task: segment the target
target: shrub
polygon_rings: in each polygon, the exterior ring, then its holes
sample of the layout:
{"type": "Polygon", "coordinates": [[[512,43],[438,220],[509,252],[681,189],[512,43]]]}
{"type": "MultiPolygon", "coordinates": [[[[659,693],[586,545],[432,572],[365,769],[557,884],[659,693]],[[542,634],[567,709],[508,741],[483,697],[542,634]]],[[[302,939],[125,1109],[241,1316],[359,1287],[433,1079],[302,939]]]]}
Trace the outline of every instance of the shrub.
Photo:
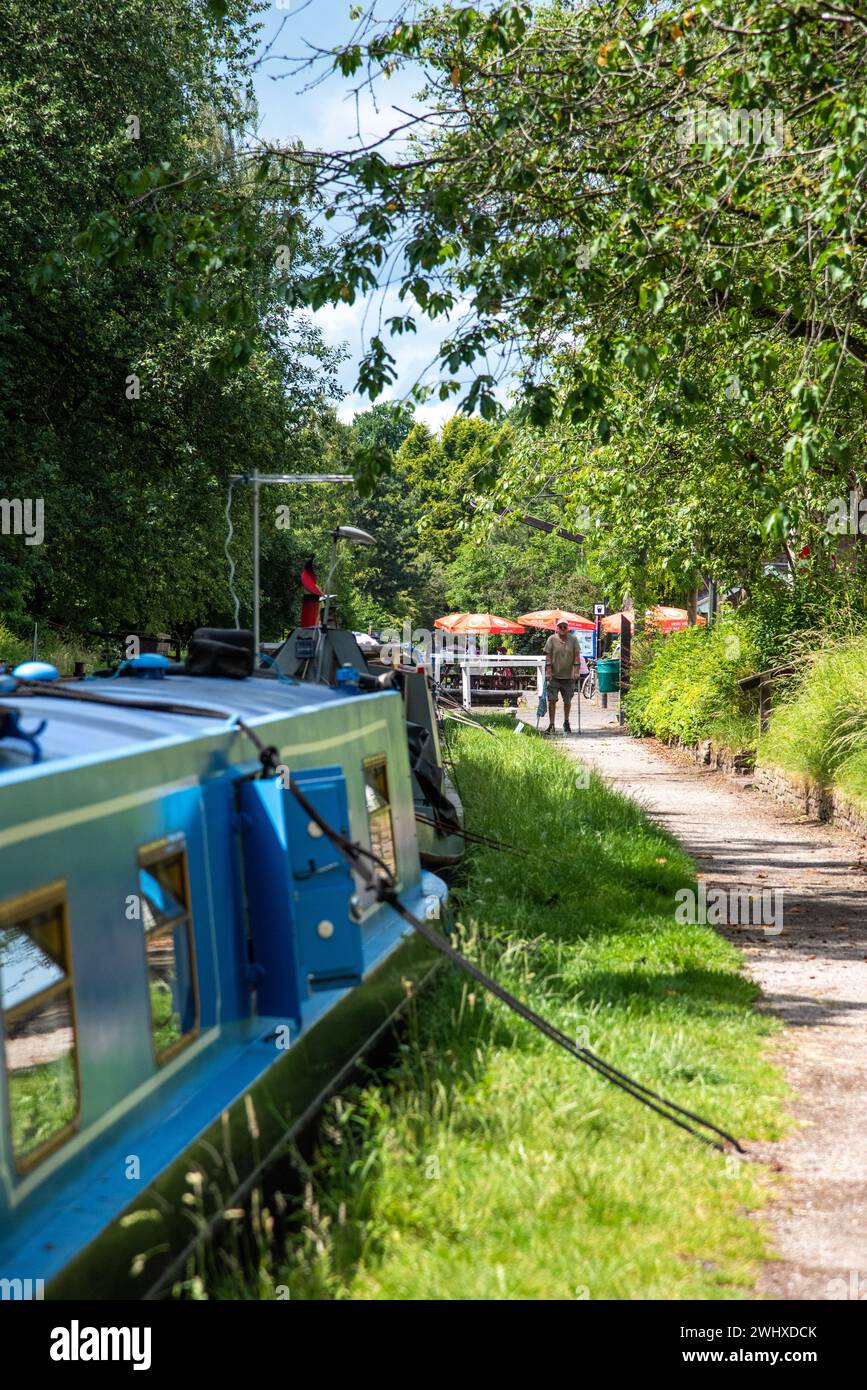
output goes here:
{"type": "Polygon", "coordinates": [[[30,646],[25,640],[14,635],[6,625],[2,618],[0,618],[0,661],[5,662],[10,668],[27,659],[30,654],[30,646]]]}
{"type": "Polygon", "coordinates": [[[759,749],[761,760],[810,777],[827,786],[837,786],[858,799],[867,799],[867,637],[828,639],[819,651],[802,651],[804,671],[787,696],[773,712],[769,730],[760,741],[759,749]]]}
{"type": "Polygon", "coordinates": [[[755,700],[744,696],[737,681],[757,669],[754,644],[747,625],[739,614],[731,614],[709,628],[693,627],[667,637],[657,637],[639,645],[630,688],[624,707],[631,732],[692,743],[708,736],[739,745],[756,740],[757,723],[754,711],[755,700]]]}

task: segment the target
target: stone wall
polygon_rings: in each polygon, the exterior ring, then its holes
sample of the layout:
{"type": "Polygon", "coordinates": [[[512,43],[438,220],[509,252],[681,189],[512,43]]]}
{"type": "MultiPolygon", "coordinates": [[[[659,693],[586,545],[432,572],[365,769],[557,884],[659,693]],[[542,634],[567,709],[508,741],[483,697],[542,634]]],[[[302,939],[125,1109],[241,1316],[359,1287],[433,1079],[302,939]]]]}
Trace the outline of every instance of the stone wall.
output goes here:
{"type": "Polygon", "coordinates": [[[677,746],[681,748],[687,753],[701,766],[712,767],[724,772],[745,776],[752,773],[755,763],[755,751],[751,749],[734,750],[716,743],[710,738],[692,746],[677,742],[677,746]]]}
{"type": "Polygon", "coordinates": [[[856,835],[867,836],[867,812],[856,805],[839,790],[824,787],[807,777],[800,777],[777,768],[761,766],[754,773],[755,786],[779,804],[802,815],[838,826],[856,835]]]}
{"type": "Polygon", "coordinates": [[[701,766],[712,767],[735,775],[750,776],[756,788],[781,806],[803,816],[835,825],[857,836],[867,836],[867,810],[861,809],[837,789],[823,787],[812,779],[769,766],[755,766],[755,750],[734,750],[723,747],[708,739],[691,746],[675,740],[668,741],[701,766]]]}

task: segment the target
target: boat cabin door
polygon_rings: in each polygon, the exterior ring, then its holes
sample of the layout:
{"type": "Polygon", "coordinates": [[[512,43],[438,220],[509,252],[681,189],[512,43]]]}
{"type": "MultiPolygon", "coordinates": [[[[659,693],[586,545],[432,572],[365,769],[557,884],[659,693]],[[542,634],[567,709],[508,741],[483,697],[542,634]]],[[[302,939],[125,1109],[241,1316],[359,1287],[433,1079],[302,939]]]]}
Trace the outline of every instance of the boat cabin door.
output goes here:
{"type": "MultiPolygon", "coordinates": [[[[259,1013],[271,1017],[289,1017],[300,1023],[302,1001],[314,992],[353,986],[361,982],[364,966],[361,926],[350,914],[350,904],[357,887],[346,860],[305,813],[279,775],[241,783],[241,802],[245,873],[255,965],[258,969],[257,1004],[259,1013]]],[[[346,781],[340,766],[295,772],[294,780],[325,820],[349,838],[350,834],[346,781]]]]}

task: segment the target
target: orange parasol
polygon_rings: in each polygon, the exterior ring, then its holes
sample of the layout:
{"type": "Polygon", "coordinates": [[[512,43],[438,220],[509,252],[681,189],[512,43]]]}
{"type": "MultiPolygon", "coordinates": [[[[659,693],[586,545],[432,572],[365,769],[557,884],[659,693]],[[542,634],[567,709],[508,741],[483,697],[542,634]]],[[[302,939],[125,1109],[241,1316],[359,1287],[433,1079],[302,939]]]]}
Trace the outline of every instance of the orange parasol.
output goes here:
{"type": "Polygon", "coordinates": [[[529,626],[553,631],[561,620],[566,620],[571,629],[595,630],[595,623],[581,615],[557,608],[548,610],[540,610],[524,614],[519,616],[519,621],[529,626]]]}
{"type": "Polygon", "coordinates": [[[634,613],[629,610],[623,610],[606,616],[602,620],[602,633],[606,635],[613,634],[619,634],[621,629],[621,618],[624,617],[630,624],[634,624],[634,613]]]}
{"type": "Polygon", "coordinates": [[[456,615],[457,619],[454,624],[448,630],[456,633],[479,634],[487,634],[522,633],[526,628],[519,622],[487,613],[468,613],[461,615],[456,615]]]}
{"type": "MultiPolygon", "coordinates": [[[[645,620],[648,628],[664,634],[685,629],[688,625],[688,610],[661,605],[645,610],[645,620]]],[[[607,615],[602,622],[602,630],[604,634],[619,634],[621,617],[625,617],[630,624],[634,624],[634,614],[631,610],[607,615]]],[[[696,620],[697,625],[703,625],[707,620],[700,615],[696,620]]]]}
{"type": "Polygon", "coordinates": [[[456,631],[456,625],[469,616],[465,611],[459,613],[455,613],[436,619],[434,623],[435,628],[449,632],[456,631]]]}
{"type": "Polygon", "coordinates": [[[661,605],[657,605],[645,612],[645,619],[647,626],[662,633],[669,633],[685,629],[689,624],[688,610],[661,605]]]}

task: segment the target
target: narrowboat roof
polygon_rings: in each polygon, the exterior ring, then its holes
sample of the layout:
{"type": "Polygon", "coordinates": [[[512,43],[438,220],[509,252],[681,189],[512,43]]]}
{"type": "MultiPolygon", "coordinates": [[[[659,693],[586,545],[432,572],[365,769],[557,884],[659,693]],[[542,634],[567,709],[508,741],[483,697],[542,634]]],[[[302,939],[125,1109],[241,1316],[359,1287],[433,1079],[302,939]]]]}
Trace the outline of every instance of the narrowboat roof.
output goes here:
{"type": "MultiPolygon", "coordinates": [[[[359,694],[345,694],[323,685],[288,682],[256,677],[236,679],[168,675],[160,680],[125,677],[98,679],[62,684],[66,688],[108,697],[115,703],[107,704],[70,699],[58,695],[5,692],[0,696],[0,713],[14,708],[25,731],[33,730],[44,719],[47,727],[37,736],[42,756],[37,768],[66,759],[121,752],[140,744],[176,737],[197,737],[204,733],[214,733],[238,717],[252,726],[275,717],[294,717],[330,706],[359,701],[359,694]],[[172,712],[171,705],[201,706],[202,715],[172,712]],[[135,708],[139,701],[166,707],[158,709],[135,708]]],[[[24,742],[0,738],[0,775],[32,766],[32,752],[24,742]]]]}

